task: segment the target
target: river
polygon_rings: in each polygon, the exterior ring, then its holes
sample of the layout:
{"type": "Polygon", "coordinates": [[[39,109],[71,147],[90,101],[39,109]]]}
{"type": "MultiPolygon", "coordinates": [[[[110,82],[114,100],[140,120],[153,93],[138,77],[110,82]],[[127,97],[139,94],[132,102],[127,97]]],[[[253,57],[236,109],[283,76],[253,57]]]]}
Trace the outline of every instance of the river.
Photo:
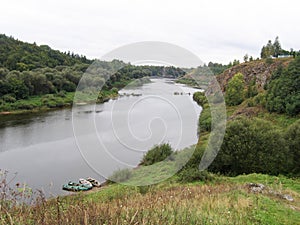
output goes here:
{"type": "Polygon", "coordinates": [[[82,177],[84,178],[90,176],[102,181],[115,170],[127,167],[131,168],[137,166],[146,151],[156,144],[169,142],[174,149],[179,150],[189,146],[197,142],[197,123],[201,108],[192,99],[192,95],[197,89],[178,84],[168,79],[152,79],[152,83],[135,88],[125,88],[120,91],[120,97],[102,104],[81,106],[71,109],[65,109],[32,114],[9,116],[0,121],[0,169],[9,171],[9,176],[12,180],[10,184],[21,183],[27,183],[33,190],[39,189],[44,191],[47,196],[54,196],[68,194],[61,190],[62,185],[70,180],[75,181],[82,177]]]}

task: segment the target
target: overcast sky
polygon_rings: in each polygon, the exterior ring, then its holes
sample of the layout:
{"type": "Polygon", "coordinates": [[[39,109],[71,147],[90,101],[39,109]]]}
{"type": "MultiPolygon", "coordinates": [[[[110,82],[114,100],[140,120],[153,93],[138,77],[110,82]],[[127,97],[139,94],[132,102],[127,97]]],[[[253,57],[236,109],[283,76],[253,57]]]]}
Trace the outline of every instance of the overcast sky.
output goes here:
{"type": "Polygon", "coordinates": [[[242,1],[232,0],[219,1],[215,0],[201,0],[195,1],[183,0],[179,1],[173,0],[73,0],[53,0],[49,1],[37,0],[9,0],[1,2],[0,11],[0,32],[31,43],[35,41],[38,45],[45,44],[62,51],[72,51],[79,54],[83,54],[90,58],[100,58],[108,52],[118,47],[135,42],[146,41],[162,41],[181,46],[196,54],[200,59],[206,63],[210,61],[226,63],[235,59],[242,59],[246,53],[255,57],[259,56],[262,45],[266,44],[269,39],[274,40],[278,35],[283,48],[288,50],[292,48],[300,50],[300,15],[299,11],[300,5],[298,0],[279,1],[261,0],[242,1]]]}

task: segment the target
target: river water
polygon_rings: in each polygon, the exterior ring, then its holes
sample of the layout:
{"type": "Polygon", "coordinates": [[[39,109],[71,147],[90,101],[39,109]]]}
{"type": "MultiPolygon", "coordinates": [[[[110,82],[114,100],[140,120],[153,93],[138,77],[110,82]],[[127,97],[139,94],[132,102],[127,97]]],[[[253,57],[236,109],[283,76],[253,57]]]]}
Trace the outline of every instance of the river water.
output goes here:
{"type": "Polygon", "coordinates": [[[84,178],[90,176],[103,181],[115,170],[125,168],[133,168],[139,163],[146,151],[156,144],[163,143],[169,143],[174,149],[179,150],[189,146],[197,142],[197,123],[201,108],[192,99],[192,95],[197,89],[184,86],[167,79],[152,79],[152,83],[146,84],[137,88],[125,88],[120,91],[120,97],[103,104],[79,106],[72,109],[65,109],[33,114],[9,116],[3,117],[0,121],[0,169],[9,171],[9,178],[14,177],[10,184],[21,183],[27,183],[31,188],[43,190],[47,196],[63,195],[67,193],[61,190],[62,185],[70,180],[75,181],[82,177],[84,178]]]}

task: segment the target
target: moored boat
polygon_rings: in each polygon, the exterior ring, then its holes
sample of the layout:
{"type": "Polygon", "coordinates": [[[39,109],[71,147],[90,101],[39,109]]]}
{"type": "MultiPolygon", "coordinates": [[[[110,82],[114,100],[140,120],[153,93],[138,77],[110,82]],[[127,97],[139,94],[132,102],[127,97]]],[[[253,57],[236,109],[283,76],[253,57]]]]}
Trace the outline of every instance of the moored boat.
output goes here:
{"type": "Polygon", "coordinates": [[[86,180],[87,179],[80,178],[79,181],[79,183],[86,186],[86,187],[93,188],[93,187],[92,183],[86,180]]]}
{"type": "Polygon", "coordinates": [[[86,191],[91,189],[93,187],[87,186],[88,185],[72,182],[71,181],[67,184],[63,185],[62,189],[68,191],[86,191]]]}
{"type": "Polygon", "coordinates": [[[93,186],[94,187],[101,187],[101,183],[97,180],[93,178],[90,177],[89,176],[86,180],[90,182],[93,186]]]}

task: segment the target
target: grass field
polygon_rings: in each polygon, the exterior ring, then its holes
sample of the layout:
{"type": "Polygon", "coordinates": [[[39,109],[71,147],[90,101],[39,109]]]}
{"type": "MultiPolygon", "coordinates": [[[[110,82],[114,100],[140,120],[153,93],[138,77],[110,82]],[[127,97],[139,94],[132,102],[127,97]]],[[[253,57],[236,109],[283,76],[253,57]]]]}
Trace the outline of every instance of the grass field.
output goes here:
{"type": "Polygon", "coordinates": [[[83,193],[47,200],[40,198],[35,206],[16,206],[11,208],[0,206],[0,224],[279,224],[300,224],[300,180],[259,174],[251,174],[234,177],[227,177],[214,175],[215,179],[207,183],[200,182],[186,183],[178,182],[176,176],[156,185],[140,187],[112,184],[90,193],[83,193]],[[262,193],[254,193],[249,190],[247,183],[263,183],[266,187],[262,193]],[[284,193],[294,197],[291,202],[281,197],[284,193]]]}

